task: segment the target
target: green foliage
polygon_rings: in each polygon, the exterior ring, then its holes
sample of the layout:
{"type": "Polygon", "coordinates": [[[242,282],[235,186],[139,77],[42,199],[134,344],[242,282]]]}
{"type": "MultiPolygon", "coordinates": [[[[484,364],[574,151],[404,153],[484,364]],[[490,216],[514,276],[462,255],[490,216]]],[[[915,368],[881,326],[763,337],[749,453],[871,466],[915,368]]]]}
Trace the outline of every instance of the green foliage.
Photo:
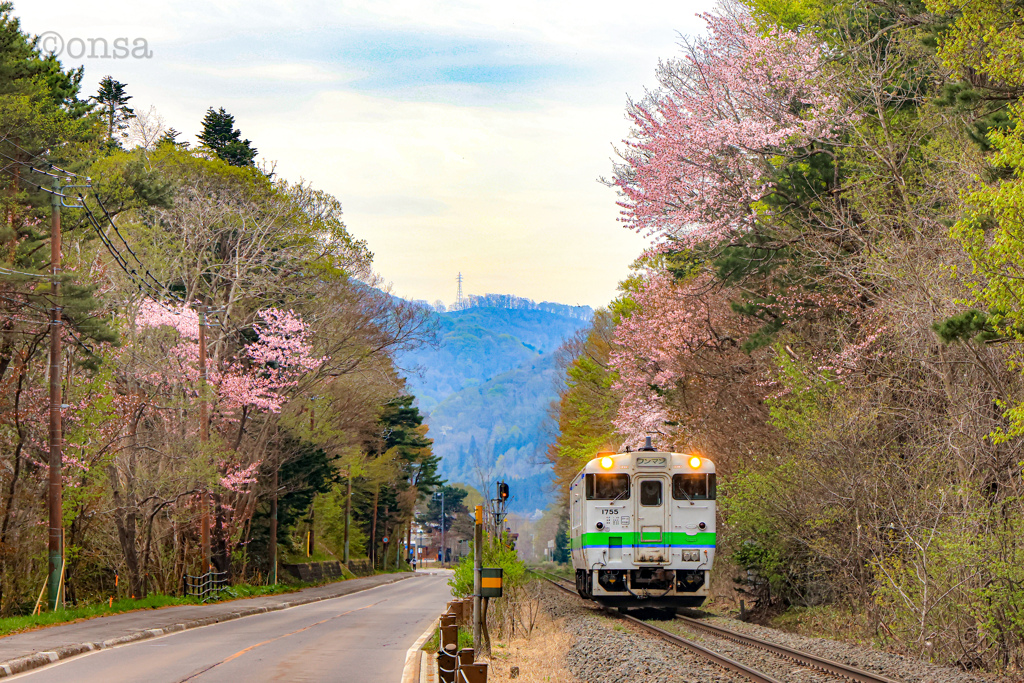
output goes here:
{"type": "Polygon", "coordinates": [[[796,461],[788,460],[780,462],[763,462],[762,468],[740,471],[720,484],[719,506],[723,520],[727,522],[730,533],[729,559],[738,567],[756,572],[758,579],[767,582],[771,598],[789,601],[796,599],[802,587],[798,586],[800,579],[806,572],[806,566],[800,566],[798,546],[794,544],[783,516],[778,513],[778,503],[799,486],[800,472],[796,461]]]}
{"type": "Polygon", "coordinates": [[[553,562],[567,564],[571,558],[568,533],[569,531],[569,524],[568,513],[566,512],[560,517],[555,537],[555,547],[552,556],[553,562]]]}
{"type": "Polygon", "coordinates": [[[467,514],[468,510],[464,501],[469,493],[468,489],[447,485],[443,485],[434,492],[428,500],[425,512],[418,518],[418,522],[430,529],[440,530],[441,526],[442,504],[441,493],[443,493],[444,513],[444,528],[446,532],[450,531],[456,518],[467,514]]]}
{"type": "Polygon", "coordinates": [[[126,93],[125,84],[117,81],[108,75],[100,81],[98,93],[91,98],[102,108],[107,130],[106,140],[109,152],[122,146],[120,138],[127,138],[128,121],[135,117],[134,110],[126,105],[132,97],[126,93]]]}
{"type": "MultiPolygon", "coordinates": [[[[482,567],[503,568],[503,591],[512,591],[521,586],[527,581],[526,566],[519,558],[517,553],[507,541],[507,535],[503,533],[502,542],[494,543],[491,533],[485,533],[483,539],[483,550],[482,567]]],[[[453,576],[448,582],[454,598],[463,598],[473,593],[474,579],[474,561],[471,541],[471,552],[456,565],[453,576]]]]}
{"type": "MultiPolygon", "coordinates": [[[[279,467],[279,484],[282,492],[278,497],[278,543],[288,551],[296,552],[296,536],[302,526],[317,495],[335,491],[339,481],[339,475],[330,456],[323,450],[310,443],[291,437],[285,437],[283,448],[291,457],[279,467]]],[[[250,541],[247,548],[251,562],[265,573],[269,572],[270,506],[269,499],[257,507],[253,515],[250,541]]],[[[264,473],[264,477],[269,478],[269,473],[264,473]]]]}
{"type": "Polygon", "coordinates": [[[982,342],[986,342],[1004,338],[992,323],[992,316],[976,309],[971,309],[934,324],[933,328],[944,342],[975,340],[982,342]]]}
{"type": "MultiPolygon", "coordinates": [[[[347,490],[344,483],[335,483],[330,491],[316,495],[313,504],[317,538],[337,557],[342,557],[344,552],[345,514],[347,490]]],[[[349,526],[349,539],[350,557],[365,557],[367,553],[368,537],[359,524],[353,522],[349,526]]]]}
{"type": "Polygon", "coordinates": [[[778,25],[790,30],[797,30],[798,28],[816,24],[823,14],[833,4],[825,0],[750,0],[748,4],[763,27],[778,25]]]}
{"type": "MultiPolygon", "coordinates": [[[[1020,288],[1024,273],[1024,195],[1024,104],[1010,109],[1017,123],[1009,132],[992,132],[989,137],[997,151],[992,158],[993,165],[1012,171],[1012,177],[980,187],[966,197],[962,216],[952,228],[952,236],[959,241],[970,258],[973,266],[971,284],[975,300],[993,312],[986,316],[976,311],[967,313],[944,323],[938,331],[953,336],[971,334],[983,341],[1005,338],[1019,341],[1024,340],[1024,291],[1020,288]]],[[[1024,404],[1019,404],[1007,410],[1008,430],[997,432],[1000,439],[1024,433],[1024,404]]]]}
{"type": "Polygon", "coordinates": [[[234,128],[234,117],[222,108],[214,110],[211,106],[202,120],[203,129],[198,139],[220,159],[233,166],[243,167],[252,165],[257,152],[248,139],[242,140],[240,130],[234,128]]]}
{"type": "MultiPolygon", "coordinates": [[[[473,633],[471,629],[460,628],[458,631],[458,649],[473,647],[473,633]]],[[[438,652],[440,648],[440,631],[438,628],[431,637],[427,640],[422,649],[427,652],[433,654],[438,652]]]]}

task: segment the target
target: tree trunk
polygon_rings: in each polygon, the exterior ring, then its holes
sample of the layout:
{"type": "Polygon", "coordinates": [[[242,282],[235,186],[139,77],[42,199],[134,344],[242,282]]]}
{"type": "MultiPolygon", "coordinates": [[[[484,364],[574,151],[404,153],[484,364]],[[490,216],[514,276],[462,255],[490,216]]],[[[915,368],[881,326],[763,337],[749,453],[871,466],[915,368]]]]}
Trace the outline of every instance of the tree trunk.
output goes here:
{"type": "Polygon", "coordinates": [[[228,573],[228,578],[230,581],[230,559],[228,556],[227,544],[224,531],[224,511],[221,494],[218,493],[213,495],[215,506],[215,521],[214,533],[215,551],[213,561],[218,572],[228,573]]]}
{"type": "Polygon", "coordinates": [[[269,583],[272,585],[277,583],[277,546],[278,524],[278,499],[279,477],[279,468],[275,466],[273,473],[271,486],[272,490],[271,497],[270,532],[270,538],[268,551],[270,566],[269,583]]]}
{"type": "Polygon", "coordinates": [[[352,477],[350,469],[347,479],[347,493],[345,511],[344,534],[344,550],[343,557],[346,567],[350,560],[350,542],[349,538],[351,515],[352,487],[352,477]]]}
{"type": "MultiPolygon", "coordinates": [[[[126,511],[125,501],[117,484],[115,483],[113,489],[113,500],[115,508],[114,521],[128,573],[129,589],[131,597],[143,597],[139,558],[136,546],[137,524],[137,515],[135,511],[126,511]]],[[[117,473],[111,466],[111,481],[116,482],[117,473]]]]}
{"type": "Polygon", "coordinates": [[[377,515],[379,495],[379,484],[374,493],[373,511],[371,521],[371,540],[369,554],[371,562],[371,567],[376,568],[376,535],[377,515]]]}
{"type": "Polygon", "coordinates": [[[307,552],[307,556],[312,556],[315,552],[315,493],[311,504],[309,516],[309,531],[307,552]]]}

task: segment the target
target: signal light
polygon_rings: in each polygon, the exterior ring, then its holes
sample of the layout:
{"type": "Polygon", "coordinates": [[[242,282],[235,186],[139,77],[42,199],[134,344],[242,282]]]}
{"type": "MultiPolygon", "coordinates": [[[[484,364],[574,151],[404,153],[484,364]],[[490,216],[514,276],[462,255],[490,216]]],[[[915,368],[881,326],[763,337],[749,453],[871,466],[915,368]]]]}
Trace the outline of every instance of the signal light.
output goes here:
{"type": "Polygon", "coordinates": [[[503,482],[498,482],[498,494],[499,498],[503,501],[509,499],[509,487],[507,483],[503,482]]]}
{"type": "Polygon", "coordinates": [[[604,469],[610,469],[613,465],[613,460],[610,456],[606,456],[601,458],[600,462],[600,466],[604,469]]]}
{"type": "Polygon", "coordinates": [[[689,460],[690,467],[694,469],[698,469],[701,465],[701,461],[700,457],[696,456],[692,456],[689,460]]]}

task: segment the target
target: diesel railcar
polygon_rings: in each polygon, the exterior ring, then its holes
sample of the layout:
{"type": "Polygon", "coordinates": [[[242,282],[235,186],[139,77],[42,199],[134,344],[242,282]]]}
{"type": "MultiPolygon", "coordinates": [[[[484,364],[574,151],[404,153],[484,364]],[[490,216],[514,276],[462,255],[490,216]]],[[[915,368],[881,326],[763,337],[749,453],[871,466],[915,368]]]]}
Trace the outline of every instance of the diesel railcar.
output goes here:
{"type": "Polygon", "coordinates": [[[602,453],[587,463],[570,484],[570,545],[577,590],[582,597],[618,608],[641,607],[674,608],[701,606],[707,596],[715,550],[716,498],[716,475],[714,463],[701,455],[656,451],[648,437],[645,447],[633,452],[602,453]]]}

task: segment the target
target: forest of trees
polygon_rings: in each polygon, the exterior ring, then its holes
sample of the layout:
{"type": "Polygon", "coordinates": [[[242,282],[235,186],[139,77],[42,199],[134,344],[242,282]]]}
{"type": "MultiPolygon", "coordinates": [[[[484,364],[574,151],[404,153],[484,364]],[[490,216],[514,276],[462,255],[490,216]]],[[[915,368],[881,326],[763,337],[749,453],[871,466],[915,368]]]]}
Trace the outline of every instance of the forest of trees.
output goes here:
{"type": "Polygon", "coordinates": [[[1024,511],[1021,440],[1024,429],[1024,288],[1024,18],[1017,3],[859,0],[731,0],[706,16],[707,31],[658,65],[658,87],[627,107],[634,128],[607,183],[619,192],[625,223],[655,240],[614,302],[562,354],[568,383],[555,410],[562,433],[548,454],[563,482],[599,449],[633,443],[652,432],[661,448],[700,451],[716,461],[720,472],[720,559],[715,580],[720,592],[751,569],[764,581],[757,588],[761,609],[828,606],[857,624],[860,636],[908,653],[966,667],[1024,667],[1024,511]]]}
{"type": "Polygon", "coordinates": [[[353,556],[380,559],[382,537],[406,538],[416,502],[440,484],[426,427],[392,361],[395,354],[432,340],[435,331],[426,312],[383,291],[371,270],[371,253],[343,224],[339,200],[306,184],[289,182],[254,164],[257,151],[222,107],[206,111],[198,146],[186,144],[154,114],[133,111],[129,86],[107,76],[94,97],[82,92],[83,71],[65,69],[22,31],[9,3],[0,3],[0,492],[0,616],[29,612],[47,576],[47,488],[49,445],[49,320],[54,306],[62,312],[62,353],[55,359],[62,379],[63,515],[66,597],[72,603],[180,590],[182,574],[204,572],[203,530],[209,533],[210,563],[237,581],[266,582],[273,554],[271,504],[276,501],[279,554],[300,553],[312,528],[316,551],[341,556],[346,535],[353,556]],[[51,284],[50,231],[57,191],[61,194],[63,246],[58,289],[51,284]],[[347,535],[343,518],[350,501],[353,522],[347,535]]]}

